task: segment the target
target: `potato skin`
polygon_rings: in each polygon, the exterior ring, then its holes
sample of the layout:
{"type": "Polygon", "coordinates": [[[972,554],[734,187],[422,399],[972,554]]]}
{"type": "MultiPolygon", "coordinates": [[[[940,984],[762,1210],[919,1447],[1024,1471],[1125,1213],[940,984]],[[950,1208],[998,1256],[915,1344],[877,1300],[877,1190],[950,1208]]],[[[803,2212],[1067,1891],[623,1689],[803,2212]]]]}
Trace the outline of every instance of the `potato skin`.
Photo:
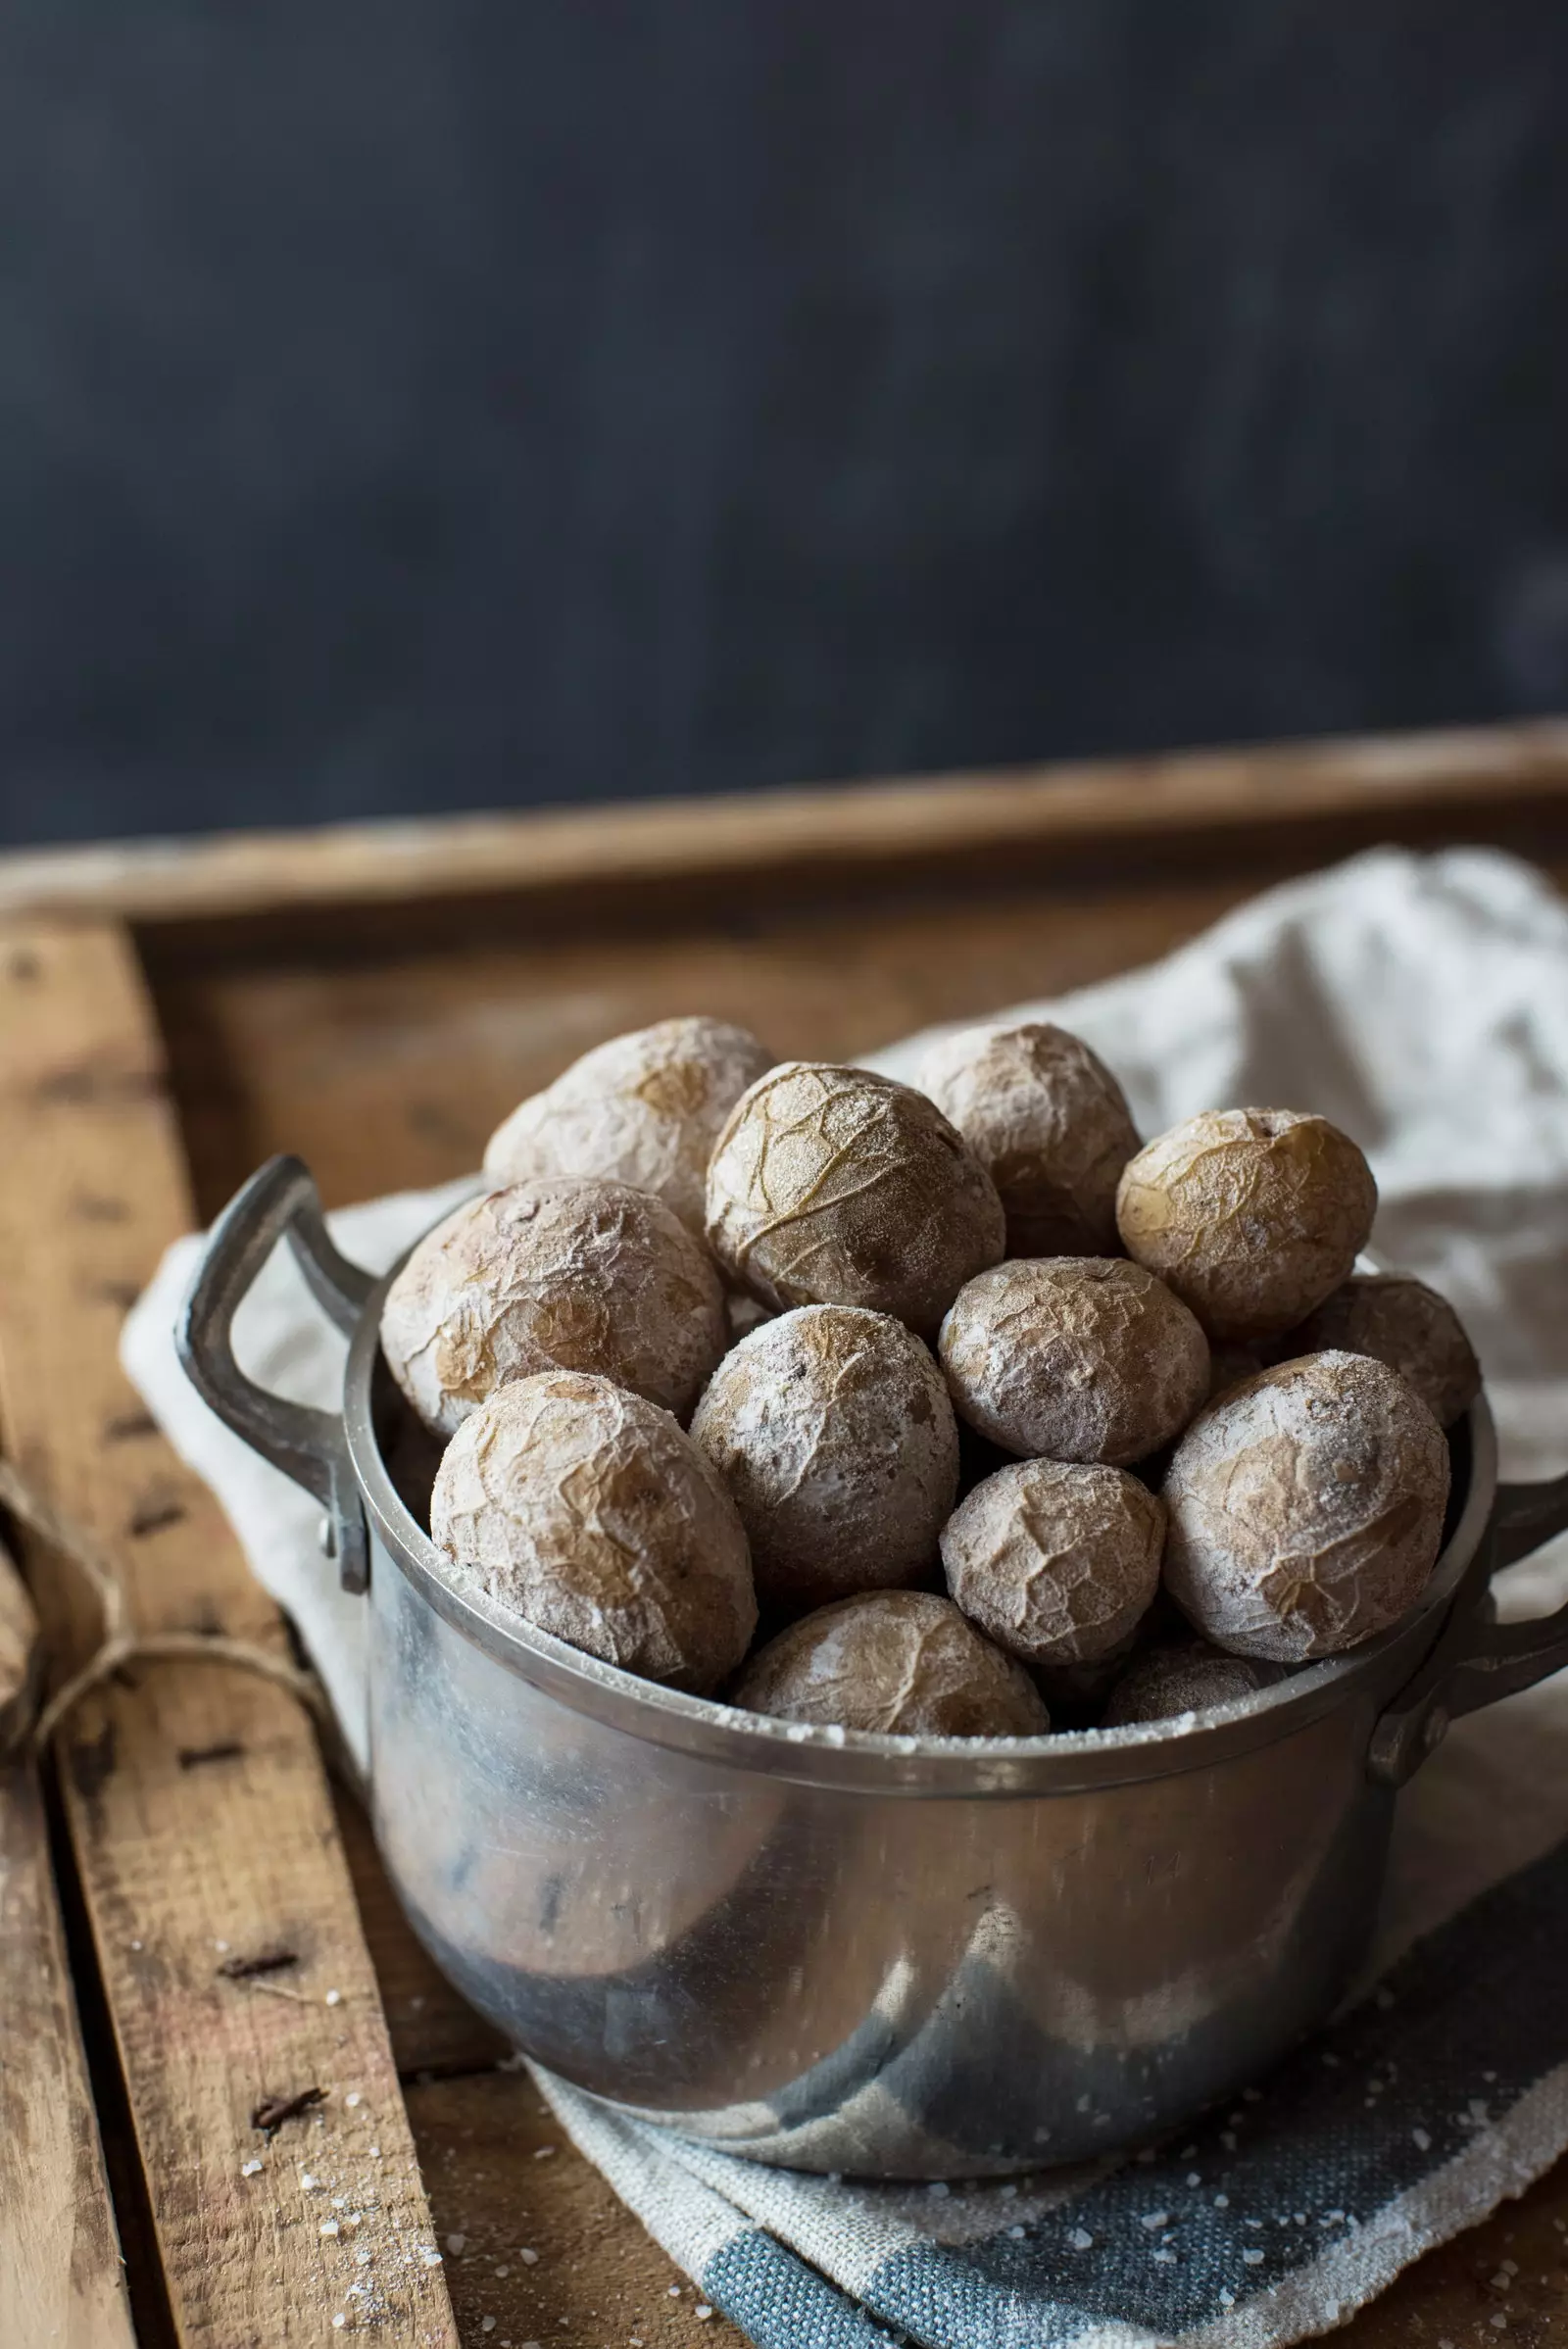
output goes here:
{"type": "Polygon", "coordinates": [[[1158,1279],[1122,1258],[1054,1257],[1005,1262],[976,1277],[961,1291],[942,1325],[938,1352],[957,1410],[969,1424],[1011,1454],[1125,1466],[1155,1451],[1181,1431],[1207,1397],[1209,1347],[1195,1317],[1158,1279]]]}
{"type": "Polygon", "coordinates": [[[965,1279],[1003,1256],[1004,1215],[992,1181],[948,1121],[922,1093],[872,1072],[820,1062],[782,1062],[754,1084],[736,1104],[714,1148],[708,1178],[708,1238],[729,1277],[777,1311],[811,1303],[843,1303],[890,1313],[929,1340],[965,1279]]]}
{"type": "Polygon", "coordinates": [[[1113,1467],[1036,1459],[1010,1464],[983,1482],[962,1502],[942,1533],[941,1551],[950,1593],[966,1617],[1008,1653],[1044,1672],[1096,1664],[1127,1648],[1158,1591],[1165,1532],[1164,1504],[1134,1478],[1113,1467]]]}
{"type": "Polygon", "coordinates": [[[1442,1427],[1447,1428],[1475,1401],[1482,1386],[1481,1368],[1457,1313],[1441,1294],[1412,1275],[1394,1273],[1354,1273],[1291,1334],[1283,1350],[1293,1354],[1334,1349],[1370,1356],[1405,1376],[1442,1427]]]}
{"type": "Polygon", "coordinates": [[[1152,1141],[1124,1168],[1117,1191],[1117,1225],[1128,1254],[1164,1280],[1198,1316],[1211,1340],[1247,1342],[1277,1336],[1301,1320],[1348,1275],[1371,1231],[1378,1196],[1370,1169],[1356,1145],[1323,1117],[1286,1110],[1244,1108],[1200,1114],[1152,1141]]]}
{"type": "Polygon", "coordinates": [[[661,1198],[696,1236],[703,1236],[707,1164],[714,1142],[735,1101],[775,1057],[750,1031],[710,1017],[675,1017],[613,1038],[583,1054],[542,1091],[521,1102],[492,1135],[483,1159],[486,1174],[503,1183],[590,1176],[617,1180],[661,1198]]]}
{"type": "Polygon", "coordinates": [[[859,1731],[936,1737],[1038,1736],[1051,1728],[1048,1709],[1023,1668],[983,1638],[949,1599],[927,1592],[884,1590],[842,1600],[802,1618],[757,1651],[730,1691],[734,1705],[773,1717],[859,1731]]]}
{"type": "Polygon", "coordinates": [[[733,1347],[715,1371],[693,1418],[691,1434],[725,1481],[748,1533],[759,1595],[764,1606],[801,1610],[868,1589],[914,1583],[934,1574],[939,1535],[956,1497],[958,1467],[957,1428],[945,1383],[929,1351],[902,1322],[863,1308],[823,1305],[801,1308],[764,1323],[733,1347]]]}
{"type": "Polygon", "coordinates": [[[930,1050],[920,1071],[920,1086],[951,1120],[997,1186],[1006,1217],[1006,1255],[1013,1257],[1117,1252],[1115,1199],[1120,1170],[1139,1148],[1139,1137],[1121,1088],[1109,1069],[1082,1040],[1050,1022],[979,1025],[941,1039],[930,1050]]]}
{"type": "Polygon", "coordinates": [[[1392,1627],[1409,1611],[1425,1588],[1441,1545],[1449,1480],[1447,1445],[1433,1416],[1401,1376],[1367,1357],[1330,1350],[1285,1363],[1234,1389],[1200,1415],[1176,1448],[1162,1491],[1169,1515],[1164,1580],[1187,1620],[1211,1642],[1237,1654],[1291,1664],[1343,1652],[1392,1627]]]}
{"type": "Polygon", "coordinates": [[[508,1381],[557,1367],[604,1376],[685,1417],[723,1350],[726,1335],[722,1286],[707,1251],[661,1200],[623,1184],[590,1179],[514,1185],[464,1203],[419,1242],[387,1292],[381,1326],[383,1352],[400,1387],[426,1427],[448,1436],[492,1393],[508,1381]]]}
{"type": "Polygon", "coordinates": [[[602,1378],[555,1371],[508,1383],[467,1418],[446,1448],[431,1496],[431,1537],[452,1564],[459,1587],[467,1580],[531,1625],[628,1672],[697,1693],[710,1692],[735,1669],[756,1631],[757,1611],[744,1530],[722,1482],[669,1413],[602,1378]]]}
{"type": "Polygon", "coordinates": [[[1115,1684],[1100,1724],[1107,1728],[1156,1721],[1220,1706],[1279,1683],[1285,1677],[1280,1665],[1226,1653],[1203,1640],[1195,1639],[1154,1648],[1135,1659],[1115,1684]]]}

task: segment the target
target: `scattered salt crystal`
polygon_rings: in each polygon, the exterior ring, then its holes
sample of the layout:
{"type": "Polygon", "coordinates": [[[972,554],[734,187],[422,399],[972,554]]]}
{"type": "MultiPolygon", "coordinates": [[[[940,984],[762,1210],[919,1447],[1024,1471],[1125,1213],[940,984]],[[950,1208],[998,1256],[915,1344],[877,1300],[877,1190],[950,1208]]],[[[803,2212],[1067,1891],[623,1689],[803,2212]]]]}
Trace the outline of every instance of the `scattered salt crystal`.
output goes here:
{"type": "Polygon", "coordinates": [[[1306,2214],[1298,2212],[1294,2215],[1294,2223],[1298,2226],[1306,2226],[1306,2214]]]}
{"type": "Polygon", "coordinates": [[[1186,2182],[1189,2187],[1198,2187],[1201,2182],[1200,2174],[1197,2172],[1189,2172],[1186,2178],[1186,2182]]]}
{"type": "Polygon", "coordinates": [[[1161,2247],[1155,2249],[1152,2255],[1156,2264],[1165,2264],[1170,2265],[1177,2264],[1177,2254],[1171,2249],[1161,2247]]]}
{"type": "Polygon", "coordinates": [[[1198,2151],[1197,2143],[1193,2143],[1182,2149],[1180,2157],[1184,2161],[1196,2158],[1198,2151]]]}
{"type": "Polygon", "coordinates": [[[950,2195],[951,2189],[947,2181],[931,2181],[926,2189],[929,2196],[936,2198],[945,2198],[950,2195]]]}
{"type": "Polygon", "coordinates": [[[442,2256],[439,2250],[431,2246],[424,2246],[421,2250],[421,2256],[422,2264],[428,2268],[439,2267],[442,2263],[442,2256]]]}
{"type": "Polygon", "coordinates": [[[1262,2228],[1263,2221],[1254,2217],[1248,2217],[1243,2222],[1244,2226],[1254,2230],[1262,2228]]]}
{"type": "Polygon", "coordinates": [[[1016,2240],[1021,2240],[1025,2238],[1026,2230],[1022,2225],[1015,2224],[1008,2227],[1007,2232],[1010,2238],[1016,2240]]]}
{"type": "Polygon", "coordinates": [[[1077,2099],[1075,2109],[1080,2113],[1086,2113],[1090,2110],[1091,2102],[1091,2095],[1086,2092],[1077,2099]]]}
{"type": "Polygon", "coordinates": [[[1490,2282],[1493,2289],[1500,2290],[1505,2293],[1511,2288],[1511,2277],[1504,2270],[1500,2271],[1490,2278],[1490,2282]]]}
{"type": "Polygon", "coordinates": [[[510,2266],[498,2263],[493,2272],[497,2279],[505,2279],[510,2274],[510,2266]]]}
{"type": "Polygon", "coordinates": [[[141,1939],[137,1938],[131,1940],[129,1945],[132,1951],[137,1952],[142,1951],[144,1945],[141,1939]]]}
{"type": "Polygon", "coordinates": [[[1504,2258],[1499,2263],[1500,2271],[1510,2277],[1516,2276],[1520,2272],[1518,2263],[1510,2259],[1504,2258]]]}
{"type": "Polygon", "coordinates": [[[303,2172],[300,2177],[299,2182],[302,2190],[309,2191],[318,2190],[321,2181],[309,2172],[303,2172]]]}
{"type": "Polygon", "coordinates": [[[219,1953],[226,1953],[230,1948],[229,1940],[222,1938],[215,1938],[213,1946],[219,1953]]]}
{"type": "Polygon", "coordinates": [[[1222,2289],[1218,2295],[1219,2301],[1221,2305],[1228,2308],[1234,2306],[1234,2294],[1228,2289],[1222,2289]]]}
{"type": "Polygon", "coordinates": [[[248,2160],[241,2165],[239,2174],[243,2177],[250,2177],[260,2174],[264,2167],[262,2160],[253,2158],[248,2160]]]}
{"type": "Polygon", "coordinates": [[[367,2248],[361,2247],[355,2254],[356,2264],[363,2266],[370,2265],[372,2257],[371,2252],[367,2248]]]}
{"type": "Polygon", "coordinates": [[[368,2157],[374,2159],[381,2159],[381,2150],[378,2145],[372,2144],[368,2149],[368,2157]]]}
{"type": "MultiPolygon", "coordinates": [[[[517,2255],[524,2265],[531,2267],[537,2263],[539,2256],[536,2250],[529,2248],[521,2248],[517,2255]]],[[[671,2287],[677,2291],[679,2287],[671,2287]]]]}
{"type": "Polygon", "coordinates": [[[1484,2071],[1481,2076],[1484,2081],[1489,2084],[1494,2083],[1497,2078],[1495,2071],[1484,2071]]]}
{"type": "Polygon", "coordinates": [[[694,2311],[694,2315],[699,2322],[706,2322],[711,2319],[714,2312],[711,2307],[704,2303],[698,2305],[694,2311]]]}
{"type": "Polygon", "coordinates": [[[411,2011],[417,2012],[422,2009],[425,2002],[423,1994],[411,1996],[408,2003],[411,2011]]]}
{"type": "Polygon", "coordinates": [[[1250,2248],[1243,2251],[1242,2257],[1244,2264],[1250,2266],[1257,2266],[1262,2264],[1264,2257],[1263,2251],[1259,2248],[1250,2248]]]}
{"type": "Polygon", "coordinates": [[[341,2312],[333,2315],[332,2325],[334,2329],[346,2329],[347,2316],[341,2312]]]}
{"type": "Polygon", "coordinates": [[[667,2296],[674,2297],[680,2296],[682,2286],[677,2283],[667,2287],[667,2296]]]}
{"type": "Polygon", "coordinates": [[[1425,2152],[1430,2151],[1433,2141],[1431,2135],[1425,2129],[1416,2126],[1411,2132],[1413,2141],[1420,2151],[1425,2152]]]}
{"type": "Polygon", "coordinates": [[[1009,2181],[1001,2188],[1001,2198],[1009,2200],[1015,2199],[1018,2191],[1016,2184],[1009,2181]]]}
{"type": "Polygon", "coordinates": [[[1345,2210],[1336,2208],[1329,2211],[1324,2215],[1324,2223],[1332,2225],[1337,2224],[1343,2224],[1346,2218],[1345,2210]]]}
{"type": "Polygon", "coordinates": [[[342,1997],[341,1991],[336,1988],[329,1988],[324,1995],[324,2003],[329,2007],[334,2007],[341,2003],[342,1997]]]}
{"type": "Polygon", "coordinates": [[[1082,2251],[1092,2248],[1094,2239],[1093,2234],[1079,2226],[1068,2238],[1071,2248],[1082,2251]]]}
{"type": "Polygon", "coordinates": [[[1139,2223],[1144,2228],[1152,2232],[1157,2232],[1168,2225],[1170,2214],[1164,2210],[1140,2215],[1139,2223]]]}
{"type": "Polygon", "coordinates": [[[1222,2211],[1229,2208],[1229,2196],[1223,2193],[1213,2196],[1213,2208],[1222,2211]]]}
{"type": "Polygon", "coordinates": [[[467,2237],[464,2231],[456,2231],[448,2234],[446,2241],[446,2249],[455,2256],[461,2256],[466,2248],[467,2237]]]}
{"type": "Polygon", "coordinates": [[[363,2103],[363,2096],[359,2091],[349,2092],[345,2099],[345,2106],[351,2110],[356,2109],[363,2103]]]}
{"type": "Polygon", "coordinates": [[[553,2158],[557,2150],[554,2145],[547,2145],[534,2149],[533,2158],[537,2161],[553,2158]]]}
{"type": "Polygon", "coordinates": [[[333,2195],[332,2200],[333,2208],[340,2211],[346,2209],[348,2197],[342,2195],[333,2195]]]}
{"type": "Polygon", "coordinates": [[[340,2224],[335,2218],[320,2223],[318,2229],[319,2235],[330,2238],[337,2238],[340,2233],[340,2224]]]}
{"type": "Polygon", "coordinates": [[[1499,2311],[1493,2314],[1489,2320],[1491,2326],[1495,2329],[1507,2329],[1508,2318],[1504,2312],[1499,2311]]]}
{"type": "Polygon", "coordinates": [[[494,2316],[487,2315],[482,2319],[481,2329],[483,2333],[488,2334],[496,2329],[497,2321],[494,2316]]]}

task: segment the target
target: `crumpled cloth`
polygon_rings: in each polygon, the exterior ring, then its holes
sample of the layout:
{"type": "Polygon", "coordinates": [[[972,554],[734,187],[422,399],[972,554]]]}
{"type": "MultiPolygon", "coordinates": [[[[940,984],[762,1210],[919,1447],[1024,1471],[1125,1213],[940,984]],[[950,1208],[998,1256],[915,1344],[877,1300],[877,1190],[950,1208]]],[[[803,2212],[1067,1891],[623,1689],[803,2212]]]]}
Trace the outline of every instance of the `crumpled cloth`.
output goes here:
{"type": "MultiPolygon", "coordinates": [[[[1038,2349],[1051,2344],[1272,2349],[1342,2322],[1411,2261],[1542,2175],[1568,2141],[1568,1674],[1457,1725],[1403,1796],[1368,1992],[1239,2104],[1129,2162],[1010,2181],[902,2189],[806,2178],[695,2147],[537,2074],[567,2131],[718,2307],[767,2349],[818,2349],[886,2339],[888,2326],[933,2349],[1038,2349]]],[[[1059,1018],[1116,1069],[1146,1134],[1208,1105],[1274,1104],[1321,1110],[1367,1149],[1381,1189],[1374,1248],[1443,1289],[1461,1312],[1484,1363],[1508,1479],[1535,1479],[1568,1468],[1568,910],[1542,876],[1503,855],[1473,851],[1419,856],[1385,850],[1259,898],[1158,964],[1026,1011],[1059,1018]]],[[[215,1421],[182,1378],[170,1335],[201,1241],[177,1242],[124,1328],[123,1358],[150,1410],[222,1502],[256,1573],[298,1624],[359,1760],[366,1759],[362,1603],[339,1592],[318,1547],[318,1506],[215,1421]]],[[[235,1345],[252,1376],[302,1400],[334,1406],[344,1351],[280,1251],[242,1308],[235,1345]]],[[[380,1271],[471,1185],[348,1208],[330,1220],[344,1252],[380,1271]]],[[[1504,1614],[1537,1614],[1568,1598],[1568,1540],[1498,1578],[1504,1614]]],[[[911,1077],[925,1038],[875,1054],[872,1065],[911,1077]]]]}

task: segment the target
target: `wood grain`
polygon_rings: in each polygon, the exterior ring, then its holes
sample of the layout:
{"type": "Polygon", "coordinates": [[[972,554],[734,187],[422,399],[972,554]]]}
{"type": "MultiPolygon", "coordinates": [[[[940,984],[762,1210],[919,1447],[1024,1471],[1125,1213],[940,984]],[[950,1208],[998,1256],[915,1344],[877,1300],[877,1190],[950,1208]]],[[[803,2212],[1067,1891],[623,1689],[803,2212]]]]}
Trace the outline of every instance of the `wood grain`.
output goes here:
{"type": "MultiPolygon", "coordinates": [[[[311,1727],[287,1696],[230,1671],[161,1664],[87,1701],[59,1738],[66,1811],[126,2083],[178,2337],[183,2342],[265,2349],[330,2338],[332,2317],[371,2319],[386,2341],[446,2345],[456,2338],[368,1959],[311,1727]],[[261,1982],[223,1980],[222,1957],[285,1947],[295,1963],[261,1982]],[[321,2098],[269,2138],[252,2118],[263,2099],[312,2090],[321,2098]]],[[[0,1186],[0,1408],[7,1446],[26,1477],[122,1558],[138,1624],[281,1640],[279,1618],[250,1577],[211,1498],[148,1426],[117,1365],[116,1337],[124,1306],[191,1212],[151,1019],[125,937],[113,925],[8,924],[0,936],[0,1096],[8,1141],[0,1186]]],[[[48,1619],[80,1643],[84,1626],[54,1558],[24,1552],[48,1619]]]]}
{"type": "MultiPolygon", "coordinates": [[[[84,2057],[51,1867],[44,1805],[31,1756],[21,1746],[9,1762],[0,1758],[0,2343],[59,2343],[62,2349],[133,2349],[133,2335],[111,2196],[84,2057]]],[[[37,1620],[10,1558],[0,1551],[0,1736],[8,1701],[18,1702],[31,1692],[37,1620]]]]}
{"type": "Polygon", "coordinates": [[[1464,832],[1560,817],[1568,795],[1568,723],[1543,721],[1495,728],[1234,750],[683,802],[636,803],[582,811],[454,818],[13,854],[0,862],[0,909],[86,908],[153,925],[321,905],[428,904],[443,897],[511,895],[558,899],[577,883],[689,884],[698,876],[762,876],[775,891],[791,880],[960,856],[995,868],[1028,851],[1065,870],[1077,850],[1127,857],[1140,840],[1201,842],[1211,862],[1219,835],[1337,831],[1340,838],[1464,832]]]}

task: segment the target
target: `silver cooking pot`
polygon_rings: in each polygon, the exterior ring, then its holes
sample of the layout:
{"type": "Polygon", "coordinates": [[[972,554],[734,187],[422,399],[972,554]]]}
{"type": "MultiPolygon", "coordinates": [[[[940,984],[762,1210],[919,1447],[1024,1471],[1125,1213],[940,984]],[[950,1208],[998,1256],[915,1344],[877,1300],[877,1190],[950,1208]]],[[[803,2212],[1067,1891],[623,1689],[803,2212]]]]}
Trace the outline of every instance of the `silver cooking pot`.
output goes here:
{"type": "Polygon", "coordinates": [[[1198,1721],[1015,1739],[944,1740],[836,1732],[762,1719],[628,1677],[455,1589],[387,1465],[402,1407],[378,1359],[381,1283],[343,1259],[327,1236],[313,1179],[297,1159],[274,1158],[216,1224],[178,1333],[188,1374],[221,1419],[321,1501],[323,1549],[368,1611],[370,1797],[379,1848],[412,1925],[466,1998],[530,2055],[582,2088],[717,2148],[810,2171],[939,2178],[1039,2167],[1148,2140],[1253,2078],[1333,2008],[1364,1957],[1381,1889],[1396,1793],[1457,1717],[1568,1665],[1568,1613],[1499,1628],[1489,1599],[1490,1575],[1568,1525],[1568,1478],[1534,1488],[1498,1487],[1493,1425],[1483,1400],[1453,1434],[1455,1498],[1444,1549],[1420,1611],[1394,1633],[1198,1721]],[[350,1340],[341,1418],[269,1395],[240,1372],[229,1342],[233,1311],[283,1236],[323,1308],[350,1340]]]}

